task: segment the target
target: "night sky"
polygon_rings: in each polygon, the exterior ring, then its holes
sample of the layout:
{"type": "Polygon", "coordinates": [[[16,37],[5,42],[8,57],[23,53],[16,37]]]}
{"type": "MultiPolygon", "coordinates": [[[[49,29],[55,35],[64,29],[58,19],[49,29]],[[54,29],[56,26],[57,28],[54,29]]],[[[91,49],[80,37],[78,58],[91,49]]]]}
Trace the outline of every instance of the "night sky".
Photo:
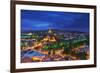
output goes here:
{"type": "Polygon", "coordinates": [[[43,11],[27,10],[21,10],[21,31],[29,31],[40,30],[55,29],[61,30],[76,31],[85,32],[89,32],[89,13],[81,13],[77,12],[79,13],[73,12],[64,12],[48,11],[43,11]]]}

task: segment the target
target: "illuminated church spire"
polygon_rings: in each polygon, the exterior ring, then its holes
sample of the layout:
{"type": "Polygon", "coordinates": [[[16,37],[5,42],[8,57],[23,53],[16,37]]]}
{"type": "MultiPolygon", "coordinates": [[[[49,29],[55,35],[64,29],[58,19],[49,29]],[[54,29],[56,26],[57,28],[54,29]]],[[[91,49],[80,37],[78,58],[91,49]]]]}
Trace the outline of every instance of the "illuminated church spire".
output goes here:
{"type": "Polygon", "coordinates": [[[52,33],[52,30],[50,29],[49,28],[48,33],[52,33]]]}

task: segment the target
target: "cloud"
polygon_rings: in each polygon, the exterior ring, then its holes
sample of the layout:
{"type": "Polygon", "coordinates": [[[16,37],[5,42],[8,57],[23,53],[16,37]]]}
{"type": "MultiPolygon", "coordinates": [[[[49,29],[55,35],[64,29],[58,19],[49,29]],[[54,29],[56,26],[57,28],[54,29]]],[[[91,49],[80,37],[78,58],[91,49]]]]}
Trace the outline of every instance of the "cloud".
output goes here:
{"type": "Polygon", "coordinates": [[[66,29],[71,30],[75,30],[84,31],[88,31],[89,29],[89,13],[82,13],[68,12],[62,12],[48,11],[41,11],[27,10],[21,10],[21,26],[22,30],[44,30],[50,28],[55,29],[57,29],[68,30],[66,29]]]}

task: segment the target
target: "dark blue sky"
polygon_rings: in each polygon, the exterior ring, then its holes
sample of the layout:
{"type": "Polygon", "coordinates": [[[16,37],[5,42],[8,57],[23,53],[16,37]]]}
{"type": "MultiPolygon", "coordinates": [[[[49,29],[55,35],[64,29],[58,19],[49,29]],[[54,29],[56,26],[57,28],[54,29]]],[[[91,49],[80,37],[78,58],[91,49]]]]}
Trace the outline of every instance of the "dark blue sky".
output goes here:
{"type": "Polygon", "coordinates": [[[64,12],[48,11],[43,11],[27,10],[21,10],[21,31],[25,31],[36,30],[41,30],[54,29],[65,30],[74,31],[89,32],[89,13],[84,13],[68,12],[64,12]]]}

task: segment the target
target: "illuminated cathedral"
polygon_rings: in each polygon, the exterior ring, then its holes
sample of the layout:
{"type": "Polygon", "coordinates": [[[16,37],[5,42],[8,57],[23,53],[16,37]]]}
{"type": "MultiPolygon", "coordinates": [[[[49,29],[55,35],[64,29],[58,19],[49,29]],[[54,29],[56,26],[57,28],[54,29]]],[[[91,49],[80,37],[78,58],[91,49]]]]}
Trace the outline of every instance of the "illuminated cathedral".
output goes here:
{"type": "Polygon", "coordinates": [[[42,42],[56,42],[57,41],[57,37],[54,35],[52,30],[50,29],[49,28],[48,33],[42,40],[42,42]]]}

